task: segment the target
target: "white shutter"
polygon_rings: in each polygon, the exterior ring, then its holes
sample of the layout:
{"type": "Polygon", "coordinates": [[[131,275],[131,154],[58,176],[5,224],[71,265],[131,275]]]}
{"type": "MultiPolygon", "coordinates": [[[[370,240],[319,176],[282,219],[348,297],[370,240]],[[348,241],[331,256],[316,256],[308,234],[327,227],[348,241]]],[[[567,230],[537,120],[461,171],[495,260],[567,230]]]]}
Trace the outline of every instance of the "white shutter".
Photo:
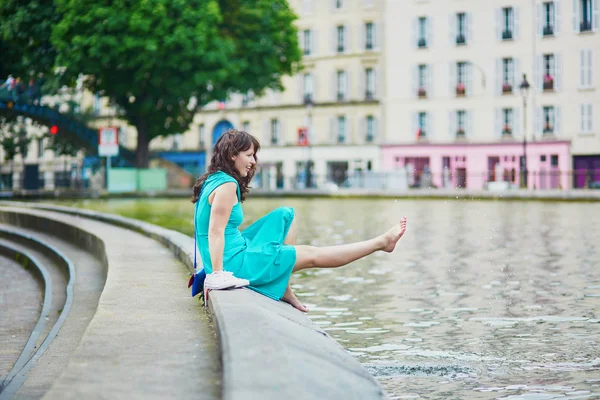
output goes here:
{"type": "Polygon", "coordinates": [[[335,69],[332,73],[332,78],[330,82],[330,95],[331,101],[336,102],[337,100],[337,87],[338,85],[337,72],[335,69]]]}
{"type": "Polygon", "coordinates": [[[426,23],[427,46],[429,48],[431,48],[433,44],[433,21],[431,16],[427,18],[426,23]]]}
{"type": "Polygon", "coordinates": [[[318,30],[314,29],[311,32],[311,55],[317,55],[318,53],[318,30]]]}
{"type": "Polygon", "coordinates": [[[384,22],[379,22],[374,25],[375,33],[374,31],[375,48],[376,50],[380,50],[383,48],[384,36],[384,22]]]}
{"type": "Polygon", "coordinates": [[[593,131],[593,104],[589,104],[587,105],[588,109],[588,125],[587,130],[588,128],[588,133],[592,133],[593,131]]]}
{"type": "Polygon", "coordinates": [[[465,34],[467,37],[467,44],[471,44],[474,40],[473,29],[473,22],[472,13],[467,13],[465,14],[466,26],[466,30],[465,34]]]}
{"type": "Polygon", "coordinates": [[[536,33],[538,37],[542,36],[543,32],[544,20],[544,12],[543,5],[544,4],[540,3],[536,5],[536,33]]]}
{"type": "Polygon", "coordinates": [[[473,134],[473,112],[471,111],[467,111],[465,112],[466,122],[466,127],[465,132],[467,137],[471,137],[473,134]]]}
{"type": "Polygon", "coordinates": [[[304,94],[305,90],[304,85],[305,84],[304,79],[304,75],[299,73],[296,77],[296,83],[297,87],[298,97],[300,99],[300,103],[303,103],[304,99],[304,94]]]}
{"type": "Polygon", "coordinates": [[[574,32],[579,32],[580,17],[579,10],[579,6],[580,0],[572,0],[573,6],[573,10],[572,8],[573,13],[572,18],[572,27],[574,32]]]}
{"type": "Polygon", "coordinates": [[[497,8],[496,10],[495,8],[495,20],[496,30],[497,40],[501,41],[502,39],[503,22],[502,21],[502,10],[501,8],[497,8]]]}
{"type": "Polygon", "coordinates": [[[559,54],[555,54],[554,57],[554,61],[555,83],[555,88],[556,92],[561,90],[563,85],[562,78],[562,56],[559,54]]]}
{"type": "Polygon", "coordinates": [[[337,50],[337,26],[333,26],[331,32],[330,47],[330,51],[332,54],[336,54],[337,50]]]}
{"type": "Polygon", "coordinates": [[[591,87],[595,86],[594,85],[594,78],[593,73],[594,69],[593,66],[594,64],[593,59],[594,53],[592,49],[588,49],[587,55],[588,67],[588,85],[591,87]]]}
{"type": "Polygon", "coordinates": [[[472,64],[468,62],[465,66],[465,73],[466,79],[465,78],[466,95],[470,97],[473,93],[472,71],[472,64]]]}
{"type": "Polygon", "coordinates": [[[352,80],[351,79],[351,71],[347,70],[345,74],[345,87],[346,99],[350,101],[353,97],[353,93],[354,94],[352,89],[353,87],[351,84],[352,80]]]}
{"type": "Polygon", "coordinates": [[[432,138],[433,136],[434,128],[433,115],[431,112],[427,112],[426,115],[425,122],[426,120],[426,134],[428,138],[432,138]]]}
{"type": "Polygon", "coordinates": [[[496,60],[496,75],[494,91],[495,91],[496,95],[500,95],[502,94],[503,74],[503,62],[502,58],[500,58],[496,60]]]}
{"type": "Polygon", "coordinates": [[[517,137],[521,136],[523,120],[522,121],[521,110],[520,108],[513,108],[513,132],[515,137],[517,137]]]}
{"type": "Polygon", "coordinates": [[[518,58],[514,58],[513,61],[513,78],[512,76],[513,81],[512,83],[513,87],[513,91],[517,91],[521,78],[521,70],[520,61],[518,58]]]}
{"type": "Polygon", "coordinates": [[[534,85],[539,92],[543,91],[543,55],[539,55],[535,57],[534,81],[535,83],[534,85]]]}
{"type": "Polygon", "coordinates": [[[412,69],[412,85],[411,90],[412,92],[409,97],[412,98],[418,97],[419,79],[419,65],[414,65],[412,69]]]}
{"type": "Polygon", "coordinates": [[[555,133],[558,135],[562,133],[562,116],[561,107],[556,106],[558,107],[555,107],[555,127],[554,125],[555,133]]]}
{"type": "Polygon", "coordinates": [[[426,78],[427,92],[428,98],[432,99],[433,97],[433,64],[428,64],[426,68],[426,78]]]}
{"type": "Polygon", "coordinates": [[[372,129],[374,141],[378,141],[379,136],[378,125],[378,120],[374,115],[373,119],[373,123],[372,121],[373,126],[372,129]]]}
{"type": "Polygon", "coordinates": [[[373,72],[374,76],[373,81],[374,89],[373,87],[374,95],[375,99],[381,100],[383,98],[384,92],[384,83],[382,82],[384,78],[384,75],[379,66],[378,66],[374,68],[373,67],[373,72]]]}
{"type": "Polygon", "coordinates": [[[413,23],[412,38],[413,46],[416,48],[418,48],[419,33],[419,21],[418,17],[414,17],[416,18],[413,18],[413,23]]]}
{"type": "Polygon", "coordinates": [[[335,143],[336,141],[337,132],[336,131],[336,125],[337,119],[335,116],[331,116],[330,119],[330,133],[329,142],[331,143],[335,143]]]}
{"type": "Polygon", "coordinates": [[[561,15],[561,1],[563,0],[555,0],[554,3],[554,18],[552,22],[553,22],[554,30],[554,35],[557,36],[560,34],[561,28],[561,24],[562,20],[561,15]]]}
{"type": "Polygon", "coordinates": [[[366,46],[367,41],[366,36],[367,38],[367,24],[366,22],[362,22],[360,27],[361,28],[356,31],[358,31],[359,39],[358,44],[359,42],[359,52],[364,52],[366,49],[367,51],[366,46]]]}
{"type": "Polygon", "coordinates": [[[311,75],[312,77],[312,99],[315,104],[317,101],[318,84],[317,81],[317,72],[315,71],[313,71],[311,75]]]}
{"type": "Polygon", "coordinates": [[[286,136],[284,127],[285,127],[284,119],[280,118],[282,119],[278,119],[279,130],[279,134],[277,143],[280,147],[286,144],[287,138],[286,136]]]}
{"type": "Polygon", "coordinates": [[[593,14],[592,16],[593,30],[596,31],[600,28],[600,0],[592,0],[593,4],[593,14]]]}
{"type": "Polygon", "coordinates": [[[518,7],[513,7],[513,8],[514,30],[513,35],[514,40],[517,40],[519,38],[520,30],[520,12],[518,7]]]}
{"type": "Polygon", "coordinates": [[[411,137],[416,138],[417,136],[417,131],[419,128],[418,116],[418,112],[413,112],[412,121],[412,126],[411,135],[414,135],[411,137]]]}
{"type": "Polygon", "coordinates": [[[451,110],[448,115],[449,125],[449,137],[453,140],[456,136],[457,126],[456,115],[456,111],[451,110]]]}
{"type": "Polygon", "coordinates": [[[366,69],[362,69],[359,76],[358,89],[359,91],[358,96],[359,100],[366,99],[366,78],[367,80],[366,73],[366,69]]]}
{"type": "Polygon", "coordinates": [[[299,47],[302,51],[303,55],[304,53],[304,31],[302,30],[298,30],[298,41],[299,47]]]}
{"type": "Polygon", "coordinates": [[[456,97],[456,63],[454,62],[450,62],[449,65],[450,69],[449,74],[449,89],[450,97],[456,97]]]}
{"type": "Polygon", "coordinates": [[[538,107],[535,109],[534,132],[538,135],[542,135],[543,133],[543,107],[538,107]]]}
{"type": "Polygon", "coordinates": [[[350,26],[348,25],[344,25],[344,31],[343,29],[344,35],[344,53],[351,53],[351,41],[350,26]]]}
{"type": "Polygon", "coordinates": [[[456,46],[456,41],[457,29],[456,31],[457,26],[456,17],[456,13],[453,13],[449,15],[449,35],[450,45],[452,46],[456,46]]]}
{"type": "Polygon", "coordinates": [[[366,142],[367,134],[367,116],[364,117],[360,119],[359,135],[361,138],[362,139],[358,142],[366,142]]]}
{"type": "Polygon", "coordinates": [[[502,110],[498,108],[495,111],[495,128],[494,132],[496,137],[501,137],[502,133],[502,128],[503,124],[502,117],[502,110]]]}

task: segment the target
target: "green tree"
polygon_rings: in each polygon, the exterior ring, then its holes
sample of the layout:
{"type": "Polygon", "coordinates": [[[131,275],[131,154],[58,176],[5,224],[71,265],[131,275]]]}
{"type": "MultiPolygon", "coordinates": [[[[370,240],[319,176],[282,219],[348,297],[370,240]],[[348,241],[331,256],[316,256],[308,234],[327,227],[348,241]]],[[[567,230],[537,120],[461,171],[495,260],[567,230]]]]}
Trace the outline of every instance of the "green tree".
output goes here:
{"type": "Polygon", "coordinates": [[[291,73],[301,58],[296,29],[292,23],[297,18],[285,0],[112,0],[100,2],[93,0],[55,0],[57,11],[61,18],[52,31],[52,41],[58,53],[57,64],[66,67],[68,74],[81,73],[87,77],[84,84],[89,90],[107,95],[120,110],[122,117],[138,129],[136,164],[141,168],[148,166],[148,145],[152,138],[186,131],[198,107],[210,101],[224,99],[232,93],[251,91],[260,95],[266,88],[281,89],[281,76],[291,73]]]}

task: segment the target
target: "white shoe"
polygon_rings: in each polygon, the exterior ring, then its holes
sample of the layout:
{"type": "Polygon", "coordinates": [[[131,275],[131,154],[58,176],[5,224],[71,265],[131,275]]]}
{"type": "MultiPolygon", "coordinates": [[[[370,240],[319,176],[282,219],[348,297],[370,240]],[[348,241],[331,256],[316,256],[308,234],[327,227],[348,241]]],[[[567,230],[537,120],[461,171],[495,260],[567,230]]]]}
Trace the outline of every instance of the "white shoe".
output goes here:
{"type": "Polygon", "coordinates": [[[230,271],[215,271],[212,273],[207,275],[204,284],[205,289],[210,290],[221,290],[235,288],[239,288],[247,286],[251,283],[248,280],[235,277],[230,271]]]}

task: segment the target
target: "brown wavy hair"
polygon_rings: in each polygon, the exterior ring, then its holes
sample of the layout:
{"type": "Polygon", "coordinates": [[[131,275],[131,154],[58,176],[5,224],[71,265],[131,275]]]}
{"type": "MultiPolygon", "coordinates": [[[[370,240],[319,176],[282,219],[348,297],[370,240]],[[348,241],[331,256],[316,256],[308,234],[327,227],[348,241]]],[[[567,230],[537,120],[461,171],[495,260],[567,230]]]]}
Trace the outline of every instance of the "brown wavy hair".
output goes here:
{"type": "Polygon", "coordinates": [[[253,165],[246,178],[241,176],[235,167],[235,164],[232,158],[241,152],[246,151],[253,145],[254,146],[255,160],[260,147],[258,139],[247,132],[234,129],[230,129],[223,134],[217,141],[213,149],[213,153],[210,164],[206,173],[199,177],[193,187],[193,194],[192,203],[198,202],[202,187],[208,176],[216,172],[221,171],[226,173],[236,179],[240,188],[241,200],[243,203],[250,188],[249,184],[255,173],[257,164],[253,165]]]}

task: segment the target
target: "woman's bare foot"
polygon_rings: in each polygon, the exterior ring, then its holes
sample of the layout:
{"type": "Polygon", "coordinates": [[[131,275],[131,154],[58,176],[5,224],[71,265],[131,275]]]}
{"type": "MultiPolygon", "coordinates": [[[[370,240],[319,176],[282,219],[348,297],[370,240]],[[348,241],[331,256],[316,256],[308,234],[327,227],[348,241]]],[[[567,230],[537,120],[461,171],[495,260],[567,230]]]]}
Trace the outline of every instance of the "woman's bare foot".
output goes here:
{"type": "Polygon", "coordinates": [[[288,284],[288,286],[282,298],[282,300],[290,304],[295,308],[301,311],[302,312],[308,312],[308,308],[301,303],[292,291],[290,286],[288,284]]]}
{"type": "Polygon", "coordinates": [[[382,240],[383,244],[381,250],[389,253],[393,252],[398,241],[402,237],[406,230],[407,218],[403,217],[398,225],[395,226],[386,233],[382,235],[382,240]]]}

